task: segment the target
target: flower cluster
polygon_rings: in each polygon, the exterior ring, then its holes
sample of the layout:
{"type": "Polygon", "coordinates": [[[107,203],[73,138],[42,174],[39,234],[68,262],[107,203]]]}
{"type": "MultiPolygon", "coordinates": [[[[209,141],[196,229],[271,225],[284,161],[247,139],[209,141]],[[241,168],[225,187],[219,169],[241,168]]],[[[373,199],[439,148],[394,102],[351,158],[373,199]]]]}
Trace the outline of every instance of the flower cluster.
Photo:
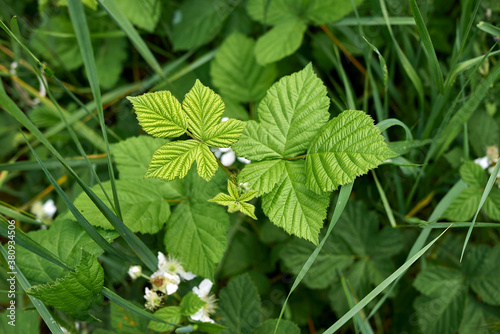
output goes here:
{"type": "MultiPolygon", "coordinates": [[[[185,271],[180,262],[171,256],[166,257],[163,253],[158,252],[158,270],[149,277],[143,274],[141,266],[131,266],[128,272],[129,276],[134,280],[142,276],[149,279],[153,289],[146,287],[144,297],[146,301],[145,307],[152,311],[162,306],[164,297],[175,294],[182,280],[191,280],[196,277],[193,273],[185,271]]],[[[209,316],[215,312],[216,304],[216,300],[215,296],[209,293],[214,283],[205,278],[198,287],[194,287],[192,291],[206,304],[194,314],[190,316],[192,320],[197,321],[215,323],[209,316]]]]}
{"type": "MultiPolygon", "coordinates": [[[[497,146],[488,146],[486,152],[486,156],[474,160],[475,163],[479,165],[484,169],[488,170],[489,174],[492,174],[495,167],[498,162],[499,158],[499,150],[497,146]]],[[[499,188],[500,188],[500,171],[497,176],[496,182],[499,188]]]]}

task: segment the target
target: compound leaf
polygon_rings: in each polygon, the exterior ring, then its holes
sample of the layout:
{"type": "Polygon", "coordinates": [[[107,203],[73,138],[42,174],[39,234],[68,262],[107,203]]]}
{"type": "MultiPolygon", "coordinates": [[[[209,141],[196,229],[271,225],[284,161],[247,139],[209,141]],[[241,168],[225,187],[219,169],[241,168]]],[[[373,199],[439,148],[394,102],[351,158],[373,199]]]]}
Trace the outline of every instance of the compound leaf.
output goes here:
{"type": "Polygon", "coordinates": [[[151,160],[145,177],[148,178],[152,177],[165,179],[170,181],[178,178],[182,178],[187,174],[196,158],[199,153],[199,149],[200,143],[193,139],[189,140],[170,142],[163,145],[156,150],[153,155],[151,160]]]}
{"type": "Polygon", "coordinates": [[[233,119],[229,119],[229,120],[222,122],[211,128],[206,132],[205,141],[206,144],[212,147],[228,147],[235,143],[241,135],[243,130],[245,126],[245,123],[239,120],[233,119]]]}
{"type": "Polygon", "coordinates": [[[388,147],[379,129],[375,126],[371,117],[362,111],[352,110],[347,110],[327,123],[316,136],[309,147],[306,162],[307,184],[308,188],[318,193],[335,190],[338,186],[353,182],[356,177],[361,175],[376,167],[386,159],[396,156],[388,147]]]}
{"type": "Polygon", "coordinates": [[[140,96],[128,98],[132,103],[136,112],[139,123],[144,131],[156,137],[178,137],[185,133],[188,123],[187,116],[183,113],[181,105],[177,99],[168,91],[159,91],[152,93],[147,93],[140,96]]]}

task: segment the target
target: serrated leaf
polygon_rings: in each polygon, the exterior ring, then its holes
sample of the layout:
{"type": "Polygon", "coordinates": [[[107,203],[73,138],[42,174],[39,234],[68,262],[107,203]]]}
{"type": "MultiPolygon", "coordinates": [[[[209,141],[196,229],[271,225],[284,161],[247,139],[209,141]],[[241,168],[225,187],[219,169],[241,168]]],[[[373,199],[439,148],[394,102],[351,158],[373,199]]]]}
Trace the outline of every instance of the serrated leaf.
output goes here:
{"type": "Polygon", "coordinates": [[[267,90],[273,83],[277,73],[275,65],[262,66],[257,63],[254,54],[254,48],[255,44],[254,40],[239,33],[233,33],[227,38],[219,48],[215,57],[211,64],[210,73],[214,84],[220,91],[223,96],[235,101],[240,102],[258,101],[264,96],[267,90]]]}
{"type": "MultiPolygon", "coordinates": [[[[281,319],[279,323],[279,326],[276,334],[300,334],[300,329],[296,324],[289,320],[281,319]]],[[[255,334],[275,334],[275,329],[278,319],[268,319],[255,328],[252,333],[255,334]]]]}
{"type": "Polygon", "coordinates": [[[469,273],[470,284],[472,288],[481,298],[485,302],[491,305],[500,306],[500,296],[498,292],[500,289],[500,266],[498,266],[500,259],[500,246],[497,246],[492,249],[485,245],[481,248],[477,247],[468,252],[473,252],[475,256],[466,258],[466,261],[472,261],[480,264],[473,269],[477,269],[469,273]]]}
{"type": "Polygon", "coordinates": [[[278,128],[274,127],[269,128],[269,129],[254,121],[248,121],[242,134],[239,141],[234,144],[232,148],[238,156],[244,157],[252,161],[259,161],[269,159],[281,159],[281,153],[284,149],[284,144],[281,140],[281,135],[278,128]]]}
{"type": "Polygon", "coordinates": [[[228,217],[222,208],[212,204],[196,202],[186,201],[178,205],[168,222],[164,240],[165,247],[168,253],[178,257],[185,266],[186,271],[190,271],[197,275],[212,279],[214,274],[216,264],[221,260],[223,254],[226,249],[226,231],[229,225],[228,217]]]}
{"type": "Polygon", "coordinates": [[[174,14],[173,25],[173,41],[175,50],[188,50],[193,49],[210,41],[216,36],[225,20],[230,13],[232,9],[225,0],[206,1],[204,0],[189,0],[183,2],[179,10],[174,14]]]}
{"type": "Polygon", "coordinates": [[[228,147],[235,143],[241,135],[243,130],[245,126],[245,123],[239,120],[234,119],[230,119],[220,123],[207,130],[205,136],[205,143],[212,147],[228,147]]]}
{"type": "Polygon", "coordinates": [[[199,153],[199,148],[202,144],[191,138],[190,140],[178,141],[166,143],[156,150],[151,159],[145,178],[149,178],[152,177],[165,179],[170,181],[179,178],[183,178],[187,174],[196,158],[199,153]]]}
{"type": "Polygon", "coordinates": [[[484,156],[487,146],[494,145],[500,143],[500,128],[499,124],[495,121],[493,117],[486,112],[482,110],[478,110],[469,120],[468,125],[468,129],[470,133],[469,138],[469,142],[477,156],[484,156]]]}
{"type": "Polygon", "coordinates": [[[284,21],[275,26],[270,30],[258,39],[255,48],[255,53],[257,61],[262,65],[264,65],[272,63],[282,59],[294,53],[301,45],[307,26],[303,21],[297,18],[284,21]]]}
{"type": "Polygon", "coordinates": [[[210,150],[208,146],[203,144],[198,145],[198,150],[196,154],[197,169],[198,175],[207,181],[210,181],[215,173],[218,167],[217,161],[214,155],[210,150]]]}
{"type": "Polygon", "coordinates": [[[207,132],[220,123],[220,119],[224,111],[224,104],[221,98],[212,90],[204,85],[198,80],[197,80],[192,88],[186,95],[182,105],[183,109],[187,115],[189,123],[189,129],[195,137],[203,141],[211,139],[211,135],[207,137],[207,132]]]}
{"type": "MultiPolygon", "coordinates": [[[[102,254],[103,250],[98,246],[76,221],[59,218],[53,221],[50,228],[35,231],[31,231],[27,233],[29,237],[51,252],[70,267],[76,266],[81,259],[81,248],[96,257],[102,254]]],[[[17,255],[17,265],[22,269],[24,274],[29,281],[34,284],[41,284],[53,281],[61,277],[66,273],[64,269],[42,258],[22,247],[16,249],[17,255]]],[[[117,236],[117,232],[110,232],[102,231],[103,236],[110,242],[117,236]]]]}
{"type": "Polygon", "coordinates": [[[233,148],[237,154],[253,161],[275,158],[290,158],[304,153],[313,137],[329,117],[328,109],[329,105],[326,88],[314,72],[311,63],[302,70],[281,79],[270,88],[263,100],[259,103],[258,112],[260,123],[248,122],[240,140],[235,144],[233,148]]]}
{"type": "MultiPolygon", "coordinates": [[[[122,218],[124,223],[132,232],[149,233],[156,233],[162,228],[164,223],[170,216],[170,206],[165,200],[169,198],[170,190],[159,184],[152,184],[140,179],[131,179],[116,180],[116,184],[118,193],[118,197],[122,206],[122,218]]],[[[83,215],[92,225],[111,230],[115,229],[85,193],[81,193],[73,202],[83,215]]],[[[104,202],[106,198],[98,184],[91,189],[104,202]]],[[[101,183],[107,193],[111,195],[111,185],[109,181],[101,183]]]]}
{"type": "MultiPolygon", "coordinates": [[[[182,308],[178,306],[170,306],[161,308],[154,313],[154,315],[163,320],[170,323],[177,324],[181,322],[182,316],[182,308]]],[[[175,328],[170,325],[162,323],[155,321],[150,321],[148,327],[150,329],[160,332],[165,332],[170,331],[175,328]]]]}
{"type": "Polygon", "coordinates": [[[103,40],[96,49],[96,68],[98,75],[100,86],[104,89],[109,89],[113,87],[119,79],[123,69],[123,64],[127,57],[127,40],[124,38],[109,38],[103,40]]]}
{"type": "Polygon", "coordinates": [[[220,301],[219,305],[220,313],[217,314],[221,317],[220,322],[228,328],[224,333],[252,334],[252,330],[260,321],[260,299],[255,285],[248,274],[244,274],[233,278],[229,281],[228,285],[220,291],[220,301]]]}
{"type": "MultiPolygon", "coordinates": [[[[311,0],[308,7],[305,16],[310,20],[316,25],[320,25],[340,20],[345,16],[350,13],[354,10],[353,5],[351,0],[311,0]]],[[[354,0],[355,5],[361,4],[364,0],[354,0]]]]}
{"type": "Polygon", "coordinates": [[[459,287],[460,285],[464,284],[462,274],[459,270],[438,266],[433,266],[421,271],[413,283],[413,286],[423,294],[432,297],[441,296],[443,292],[443,289],[459,287]]]}
{"type": "Polygon", "coordinates": [[[335,190],[338,186],[353,182],[356,177],[365,174],[371,169],[375,168],[386,159],[396,156],[387,146],[379,129],[375,126],[371,117],[362,111],[349,110],[342,113],[327,123],[316,136],[309,147],[306,159],[307,187],[317,193],[335,190]]]}
{"type": "Polygon", "coordinates": [[[460,168],[460,176],[468,186],[474,187],[481,188],[485,186],[487,179],[485,171],[477,164],[472,161],[465,162],[460,168]]]}
{"type": "Polygon", "coordinates": [[[249,164],[240,172],[239,177],[240,182],[248,183],[251,189],[257,190],[257,196],[260,196],[271,191],[280,180],[285,168],[285,161],[276,159],[277,160],[262,161],[249,164]]]}
{"type": "Polygon", "coordinates": [[[254,219],[255,220],[257,220],[257,218],[255,215],[255,206],[249,203],[244,202],[240,202],[239,205],[238,210],[242,212],[244,214],[254,219]]]}
{"type": "Polygon", "coordinates": [[[208,201],[213,202],[224,206],[228,206],[234,203],[235,201],[236,200],[232,197],[226,194],[222,193],[220,193],[213,198],[208,201]]]}
{"type": "Polygon", "coordinates": [[[500,189],[496,188],[498,189],[493,188],[490,192],[490,193],[484,204],[483,208],[485,213],[491,218],[497,221],[500,221],[500,189]]]}
{"type": "Polygon", "coordinates": [[[194,314],[200,310],[206,303],[206,302],[199,298],[198,295],[197,295],[192,292],[190,292],[184,296],[180,304],[181,310],[181,314],[185,316],[189,316],[194,314]]]}
{"type": "Polygon", "coordinates": [[[138,121],[144,131],[154,136],[163,138],[180,136],[185,133],[188,125],[188,120],[182,109],[181,105],[177,99],[168,91],[160,91],[152,93],[148,93],[135,97],[127,97],[132,103],[136,112],[138,121]]]}
{"type": "Polygon", "coordinates": [[[122,0],[115,2],[119,7],[123,13],[132,23],[138,27],[143,29],[149,32],[154,32],[155,27],[159,20],[161,12],[161,3],[156,0],[143,0],[139,1],[133,0],[122,0]]]}
{"type": "Polygon", "coordinates": [[[319,231],[326,216],[326,209],[329,203],[329,198],[328,194],[317,194],[308,189],[305,184],[306,180],[303,161],[286,161],[284,172],[281,179],[276,185],[273,190],[262,197],[262,207],[265,213],[274,224],[282,228],[289,233],[293,234],[317,244],[319,231]]]}
{"type": "Polygon", "coordinates": [[[87,310],[97,299],[104,283],[104,272],[102,267],[94,256],[82,250],[82,256],[80,262],[77,267],[66,276],[53,282],[42,285],[31,286],[27,291],[27,293],[45,302],[66,313],[76,316],[87,310]]]}
{"type": "Polygon", "coordinates": [[[451,203],[443,214],[443,218],[444,217],[452,221],[467,221],[471,219],[477,210],[481,199],[481,193],[478,188],[472,187],[468,187],[461,192],[455,200],[451,203]]]}

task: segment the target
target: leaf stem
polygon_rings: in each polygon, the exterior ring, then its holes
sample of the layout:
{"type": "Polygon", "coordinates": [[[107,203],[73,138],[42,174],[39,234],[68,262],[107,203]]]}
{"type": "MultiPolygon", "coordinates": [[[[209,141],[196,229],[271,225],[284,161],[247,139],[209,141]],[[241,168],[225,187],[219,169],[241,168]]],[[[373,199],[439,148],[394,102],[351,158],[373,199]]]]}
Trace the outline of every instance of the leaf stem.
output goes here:
{"type": "Polygon", "coordinates": [[[304,155],[300,155],[295,157],[287,158],[283,158],[283,160],[288,160],[288,161],[301,159],[306,158],[307,154],[302,154],[304,155]]]}

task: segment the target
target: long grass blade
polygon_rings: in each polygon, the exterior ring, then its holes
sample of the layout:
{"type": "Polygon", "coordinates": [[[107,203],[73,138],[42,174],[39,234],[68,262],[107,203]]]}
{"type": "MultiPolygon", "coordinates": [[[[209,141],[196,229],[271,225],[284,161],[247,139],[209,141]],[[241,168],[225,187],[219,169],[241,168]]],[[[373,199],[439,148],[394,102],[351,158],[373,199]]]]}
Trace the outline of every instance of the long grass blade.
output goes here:
{"type": "MultiPolygon", "coordinates": [[[[54,319],[54,318],[43,302],[34,297],[28,295],[28,296],[42,318],[51,332],[53,334],[64,334],[61,328],[54,319]]],[[[11,267],[9,267],[11,273],[15,273],[15,275],[22,288],[24,291],[28,290],[31,286],[30,282],[26,278],[21,271],[14,262],[11,267]]],[[[6,251],[4,247],[0,247],[0,252],[4,258],[6,263],[8,256],[6,251]]]]}
{"type": "Polygon", "coordinates": [[[20,221],[35,225],[42,225],[43,223],[35,219],[24,214],[13,209],[3,205],[5,203],[1,202],[0,203],[0,213],[4,215],[20,221]]]}
{"type": "Polygon", "coordinates": [[[282,317],[287,304],[288,300],[293,292],[298,286],[309,270],[325,243],[341,215],[348,201],[353,187],[353,183],[350,183],[341,187],[335,208],[333,215],[330,221],[328,229],[325,235],[319,244],[310,256],[301,269],[295,280],[283,305],[273,334],[276,334],[279,327],[279,324],[282,317]]]}
{"type": "Polygon", "coordinates": [[[477,25],[477,27],[481,30],[490,34],[497,38],[500,37],[500,28],[497,27],[489,23],[481,21],[477,25]]]}
{"type": "Polygon", "coordinates": [[[144,41],[140,36],[137,31],[132,24],[126,17],[117,5],[114,0],[98,0],[99,4],[105,9],[108,14],[115,22],[125,33],[141,55],[144,59],[158,74],[162,75],[162,70],[159,64],[154,56],[144,41]]]}
{"type": "Polygon", "coordinates": [[[413,13],[415,19],[416,25],[421,37],[423,45],[427,55],[431,68],[431,73],[433,77],[435,82],[437,83],[437,87],[440,93],[444,93],[443,75],[436,54],[433,44],[423,18],[417,4],[415,0],[409,0],[411,9],[413,13]]]}
{"type": "Polygon", "coordinates": [[[90,36],[84,9],[82,2],[78,0],[68,0],[68,7],[70,16],[75,32],[89,82],[96,104],[103,137],[105,142],[108,164],[108,172],[109,174],[115,208],[117,216],[121,218],[121,213],[117,191],[112,161],[108,141],[100,90],[97,72],[90,36]]]}
{"type": "Polygon", "coordinates": [[[352,308],[343,316],[324,332],[324,334],[332,334],[339,330],[342,326],[367,305],[401,275],[416,261],[439,239],[444,235],[448,229],[442,232],[442,233],[423,248],[414,255],[401,266],[374,289],[357,304],[352,308]]]}
{"type": "Polygon", "coordinates": [[[382,201],[387,216],[390,223],[393,228],[397,227],[397,225],[393,212],[386,195],[374,171],[372,171],[372,174],[374,178],[376,186],[382,201]]]}

